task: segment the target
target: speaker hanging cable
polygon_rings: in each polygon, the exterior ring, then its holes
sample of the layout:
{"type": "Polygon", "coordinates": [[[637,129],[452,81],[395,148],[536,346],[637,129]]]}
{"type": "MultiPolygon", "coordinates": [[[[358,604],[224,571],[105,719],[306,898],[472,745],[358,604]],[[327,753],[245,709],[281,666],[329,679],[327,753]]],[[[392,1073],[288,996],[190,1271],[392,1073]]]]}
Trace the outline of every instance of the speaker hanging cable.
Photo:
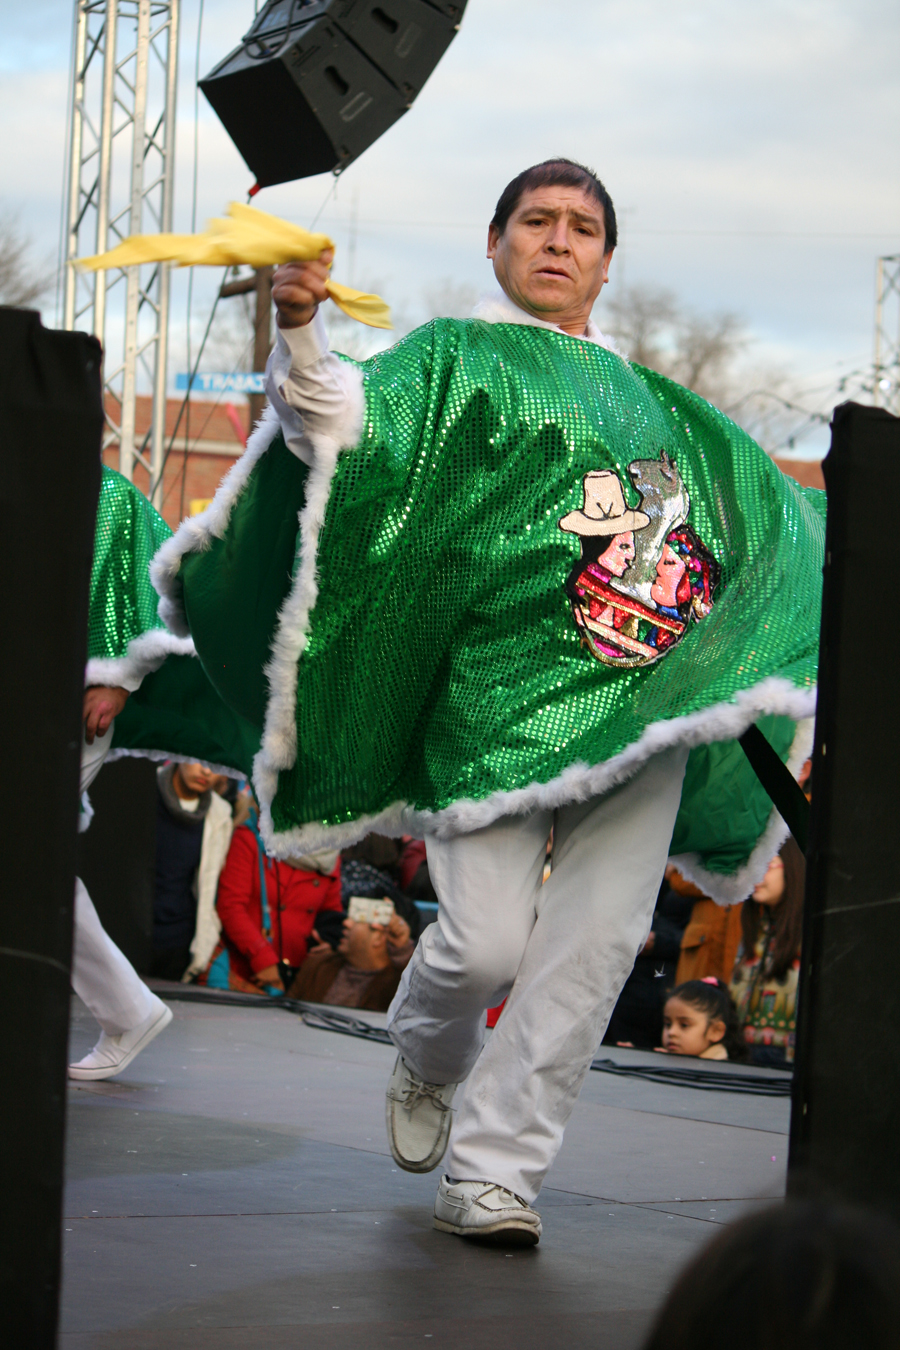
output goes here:
{"type": "MultiPolygon", "coordinates": [[[[252,60],[268,60],[277,58],[291,42],[295,21],[295,11],[309,6],[315,0],[292,0],[285,23],[284,36],[278,44],[267,46],[263,39],[254,36],[254,31],[258,26],[258,18],[244,37],[242,43],[245,55],[252,60]],[[258,50],[250,50],[255,46],[258,50]]],[[[270,7],[268,5],[262,15],[263,19],[270,7]]]]}
{"type": "MultiPolygon", "coordinates": [[[[218,305],[222,287],[226,282],[230,268],[230,264],[225,269],[212,306],[206,327],[193,368],[188,371],[188,388],[182,401],[163,461],[162,471],[173,449],[176,436],[184,413],[189,401],[194,379],[196,378],[218,305]]],[[[183,487],[182,489],[182,510],[183,508],[183,487]]]]}
{"type": "MultiPolygon", "coordinates": [[[[194,68],[194,112],[193,123],[191,233],[196,233],[196,225],[198,200],[199,130],[199,78],[204,8],[204,0],[199,0],[194,68]]],[[[189,373],[191,369],[191,330],[194,270],[189,268],[186,310],[186,363],[189,373]]],[[[183,411],[188,410],[185,431],[185,446],[188,444],[190,428],[190,409],[189,404],[193,380],[189,377],[184,403],[176,421],[176,431],[183,411]]],[[[185,455],[181,478],[179,516],[183,519],[187,456],[185,455]]],[[[161,477],[174,441],[175,432],[164,456],[161,477]]]]}
{"type": "Polygon", "coordinates": [[[334,169],[333,174],[334,180],[309,227],[311,233],[323,213],[331,197],[336,194],[340,172],[340,169],[334,169]]]}

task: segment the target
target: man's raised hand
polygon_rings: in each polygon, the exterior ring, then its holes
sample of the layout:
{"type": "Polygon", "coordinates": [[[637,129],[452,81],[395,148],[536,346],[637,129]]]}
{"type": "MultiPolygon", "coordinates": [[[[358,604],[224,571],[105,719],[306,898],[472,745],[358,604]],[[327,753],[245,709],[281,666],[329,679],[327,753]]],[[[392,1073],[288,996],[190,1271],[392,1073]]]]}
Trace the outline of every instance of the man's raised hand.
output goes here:
{"type": "Polygon", "coordinates": [[[273,277],[272,296],[276,306],[278,326],[282,328],[305,326],[314,316],[318,307],[328,296],[325,286],[333,256],[333,250],[325,250],[317,260],[283,264],[276,268],[273,277]]]}

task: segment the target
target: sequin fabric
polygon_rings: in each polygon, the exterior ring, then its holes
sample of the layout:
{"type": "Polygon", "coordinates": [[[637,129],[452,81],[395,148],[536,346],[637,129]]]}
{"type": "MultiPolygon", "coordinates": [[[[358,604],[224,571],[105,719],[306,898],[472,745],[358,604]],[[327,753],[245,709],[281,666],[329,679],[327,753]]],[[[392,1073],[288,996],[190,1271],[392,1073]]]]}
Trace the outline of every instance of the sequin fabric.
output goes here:
{"type": "Polygon", "coordinates": [[[148,567],[152,556],[171,534],[168,526],[143,495],[119,473],[104,466],[98,507],[90,588],[88,658],[124,658],[129,642],[149,630],[164,627],[157,614],[158,596],[150,583],[148,567]]]}
{"type": "MultiPolygon", "coordinates": [[[[318,544],[318,596],[297,674],[295,764],[280,773],[271,816],[277,832],[308,823],[339,827],[402,802],[426,812],[556,780],[574,764],[600,765],[627,749],[651,725],[712,708],[774,674],[807,688],[816,678],[825,495],[801,490],[733,423],[690,392],[599,347],[549,330],[510,324],[438,320],[363,364],[366,421],[359,444],[339,457],[318,544]],[[599,616],[608,648],[642,660],[599,660],[575,614],[571,580],[581,576],[592,540],[563,524],[595,512],[630,539],[621,575],[606,570],[604,583],[626,597],[599,616]],[[659,569],[667,542],[677,570],[694,566],[690,585],[665,592],[659,569]],[[677,468],[682,518],[671,483],[659,478],[666,465],[677,468]],[[590,498],[585,480],[608,474],[590,498]]],[[[274,528],[280,506],[269,503],[274,528]]]]}

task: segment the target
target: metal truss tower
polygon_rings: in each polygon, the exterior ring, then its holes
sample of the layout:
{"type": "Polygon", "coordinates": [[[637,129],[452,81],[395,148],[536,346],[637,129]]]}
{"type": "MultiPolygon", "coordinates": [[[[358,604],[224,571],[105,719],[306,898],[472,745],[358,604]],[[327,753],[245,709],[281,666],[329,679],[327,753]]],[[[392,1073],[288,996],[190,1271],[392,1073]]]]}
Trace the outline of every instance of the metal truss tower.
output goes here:
{"type": "Polygon", "coordinates": [[[76,0],[65,246],[66,272],[64,328],[90,328],[104,345],[105,446],[119,444],[119,471],[132,480],[136,463],[143,466],[149,477],[148,495],[157,507],[161,504],[166,407],[169,264],[155,264],[97,273],[78,273],[74,259],[106,251],[131,234],[171,230],[173,201],[179,0],[76,0]],[[137,393],[151,395],[152,416],[149,428],[139,438],[136,431],[137,393]]]}
{"type": "Polygon", "coordinates": [[[873,403],[900,417],[900,255],[878,257],[877,264],[874,357],[873,403]]]}

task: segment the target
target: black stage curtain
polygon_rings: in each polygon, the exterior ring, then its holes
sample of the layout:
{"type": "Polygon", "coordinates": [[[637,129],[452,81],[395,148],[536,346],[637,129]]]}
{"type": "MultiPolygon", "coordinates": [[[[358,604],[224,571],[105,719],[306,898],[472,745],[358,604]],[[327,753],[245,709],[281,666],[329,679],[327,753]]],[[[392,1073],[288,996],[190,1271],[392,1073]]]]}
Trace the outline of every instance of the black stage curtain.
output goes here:
{"type": "Polygon", "coordinates": [[[102,422],[99,343],[85,334],[45,330],[37,313],[0,307],[0,547],[4,649],[2,673],[4,811],[0,817],[0,1011],[4,1051],[4,1088],[0,1096],[0,1136],[3,1142],[4,1182],[0,1196],[0,1301],[7,1344],[53,1347],[57,1322],[69,992],[80,751],[80,721],[94,524],[99,487],[102,422]]]}
{"type": "Polygon", "coordinates": [[[790,1189],[795,1195],[809,1188],[900,1213],[900,1059],[897,1030],[900,1013],[900,857],[897,776],[900,759],[900,720],[897,697],[900,636],[889,601],[896,568],[893,507],[900,496],[900,420],[877,408],[846,404],[835,410],[831,451],[823,464],[828,497],[818,704],[813,760],[812,795],[790,1162],[790,1189]]]}

